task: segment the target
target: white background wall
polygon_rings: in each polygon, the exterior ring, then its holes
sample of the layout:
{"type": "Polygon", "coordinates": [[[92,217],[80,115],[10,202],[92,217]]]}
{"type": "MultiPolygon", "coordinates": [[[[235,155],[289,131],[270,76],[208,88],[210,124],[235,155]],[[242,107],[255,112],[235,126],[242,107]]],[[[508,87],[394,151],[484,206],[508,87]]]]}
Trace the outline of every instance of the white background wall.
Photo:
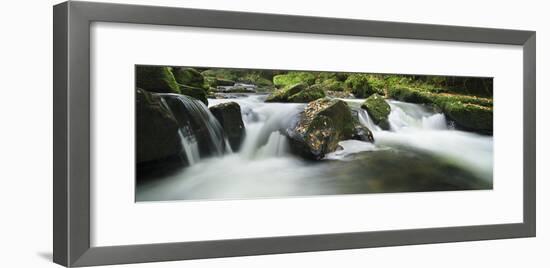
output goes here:
{"type": "MultiPolygon", "coordinates": [[[[403,1],[388,0],[372,2],[347,0],[330,1],[298,0],[256,1],[252,0],[180,1],[125,0],[108,2],[123,2],[135,4],[150,4],[215,9],[381,20],[535,30],[537,31],[537,86],[538,90],[537,111],[537,145],[537,193],[538,233],[536,238],[367,249],[234,258],[132,265],[128,267],[378,267],[550,267],[548,252],[550,245],[549,211],[548,207],[550,190],[548,160],[549,140],[542,138],[550,134],[545,115],[550,113],[550,106],[545,106],[550,95],[546,90],[550,85],[550,80],[543,75],[549,73],[550,21],[545,2],[528,0],[510,2],[500,1],[477,1],[465,0],[448,2],[438,1],[403,1]]],[[[56,267],[51,261],[52,227],[52,85],[52,5],[61,1],[28,0],[24,1],[4,1],[0,13],[0,176],[0,267],[56,267]]],[[[510,127],[519,127],[514,122],[510,122],[510,127]]]]}

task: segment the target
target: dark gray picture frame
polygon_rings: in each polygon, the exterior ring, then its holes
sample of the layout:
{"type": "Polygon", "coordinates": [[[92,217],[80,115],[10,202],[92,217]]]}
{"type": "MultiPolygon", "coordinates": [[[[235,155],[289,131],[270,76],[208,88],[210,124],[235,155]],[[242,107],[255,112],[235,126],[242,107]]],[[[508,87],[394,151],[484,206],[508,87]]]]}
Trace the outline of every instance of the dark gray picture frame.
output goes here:
{"type": "Polygon", "coordinates": [[[344,19],[265,14],[147,6],[78,2],[69,1],[54,6],[54,115],[54,166],[53,175],[54,233],[53,256],[54,262],[66,266],[82,266],[207,258],[375,247],[493,239],[535,237],[536,224],[535,205],[535,173],[536,141],[535,126],[536,37],[533,31],[508,30],[344,19]],[[400,230],[276,237],[171,243],[97,247],[90,246],[90,27],[92,22],[108,22],[254,30],[319,34],[359,36],[518,45],[523,47],[523,147],[523,223],[400,230]]]}

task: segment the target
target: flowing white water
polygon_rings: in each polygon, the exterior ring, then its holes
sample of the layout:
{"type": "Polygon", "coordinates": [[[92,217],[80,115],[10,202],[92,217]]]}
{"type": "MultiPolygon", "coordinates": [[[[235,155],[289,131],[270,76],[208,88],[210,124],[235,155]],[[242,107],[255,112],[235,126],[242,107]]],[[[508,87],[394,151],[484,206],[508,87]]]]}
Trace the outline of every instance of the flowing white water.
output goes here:
{"type": "MultiPolygon", "coordinates": [[[[209,99],[210,106],[225,102],[237,102],[240,106],[246,130],[246,135],[239,152],[231,153],[196,161],[193,165],[165,179],[139,187],[136,196],[138,201],[155,200],[248,198],[324,194],[340,194],[343,183],[328,165],[320,164],[316,165],[306,162],[290,154],[287,138],[280,134],[278,130],[287,126],[291,119],[304,109],[305,104],[277,103],[265,103],[265,95],[248,94],[236,94],[237,98],[219,99],[209,99]]],[[[493,146],[493,137],[450,129],[443,115],[421,105],[400,102],[390,100],[391,112],[389,116],[390,131],[382,130],[374,124],[365,110],[358,108],[363,99],[345,99],[358,114],[359,122],[367,127],[373,132],[375,143],[350,140],[340,142],[341,149],[327,155],[325,159],[329,160],[344,161],[352,160],[354,155],[363,152],[385,150],[389,148],[397,148],[425,153],[438,157],[462,168],[489,182],[492,180],[493,146]]],[[[392,163],[391,169],[408,169],[400,163],[392,163]]],[[[196,145],[188,140],[183,140],[185,150],[196,145]]],[[[358,182],[352,181],[343,192],[349,192],[349,188],[358,187],[358,182]]]]}
{"type": "MultiPolygon", "coordinates": [[[[206,106],[202,102],[194,100],[182,95],[176,94],[159,94],[162,98],[162,104],[175,115],[174,107],[170,107],[167,100],[174,100],[182,104],[185,109],[184,113],[190,115],[190,120],[193,120],[199,124],[203,128],[207,130],[206,135],[213,150],[210,152],[216,155],[222,155],[226,152],[232,152],[232,150],[227,139],[224,135],[223,129],[215,117],[211,114],[206,106]]],[[[181,127],[178,132],[183,149],[183,152],[189,164],[192,165],[201,160],[200,152],[196,133],[189,127],[181,127]]]]}

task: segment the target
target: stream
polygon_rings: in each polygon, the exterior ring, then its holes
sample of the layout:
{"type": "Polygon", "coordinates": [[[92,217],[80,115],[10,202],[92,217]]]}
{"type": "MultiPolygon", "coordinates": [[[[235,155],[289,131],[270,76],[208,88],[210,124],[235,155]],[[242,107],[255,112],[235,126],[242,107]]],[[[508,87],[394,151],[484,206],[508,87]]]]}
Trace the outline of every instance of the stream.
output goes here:
{"type": "Polygon", "coordinates": [[[266,94],[226,94],[232,98],[220,99],[209,99],[209,106],[232,101],[239,103],[246,130],[246,135],[240,150],[202,159],[198,156],[196,146],[182,134],[182,143],[187,157],[192,159],[191,165],[160,179],[136,185],[136,201],[186,200],[205,199],[239,199],[321,195],[424,191],[491,189],[493,173],[493,137],[457,130],[446,120],[444,115],[422,105],[389,100],[391,111],[389,116],[390,130],[382,130],[372,122],[366,111],[360,108],[365,99],[343,99],[359,115],[359,121],[373,132],[375,143],[350,140],[340,142],[341,149],[326,155],[323,160],[315,162],[303,160],[290,154],[287,138],[279,133],[279,129],[283,128],[304,109],[305,104],[283,103],[265,103],[266,94]]]}

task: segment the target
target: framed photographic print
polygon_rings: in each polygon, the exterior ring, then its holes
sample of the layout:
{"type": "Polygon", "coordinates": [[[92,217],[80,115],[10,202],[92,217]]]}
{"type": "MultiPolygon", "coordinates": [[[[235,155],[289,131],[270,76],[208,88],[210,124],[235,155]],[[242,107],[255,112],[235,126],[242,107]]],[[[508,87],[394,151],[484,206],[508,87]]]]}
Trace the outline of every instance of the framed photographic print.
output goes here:
{"type": "Polygon", "coordinates": [[[71,1],[54,6],[54,261],[65,266],[83,266],[419,244],[535,236],[535,32],[525,31],[191,9],[80,2],[71,1]]]}

